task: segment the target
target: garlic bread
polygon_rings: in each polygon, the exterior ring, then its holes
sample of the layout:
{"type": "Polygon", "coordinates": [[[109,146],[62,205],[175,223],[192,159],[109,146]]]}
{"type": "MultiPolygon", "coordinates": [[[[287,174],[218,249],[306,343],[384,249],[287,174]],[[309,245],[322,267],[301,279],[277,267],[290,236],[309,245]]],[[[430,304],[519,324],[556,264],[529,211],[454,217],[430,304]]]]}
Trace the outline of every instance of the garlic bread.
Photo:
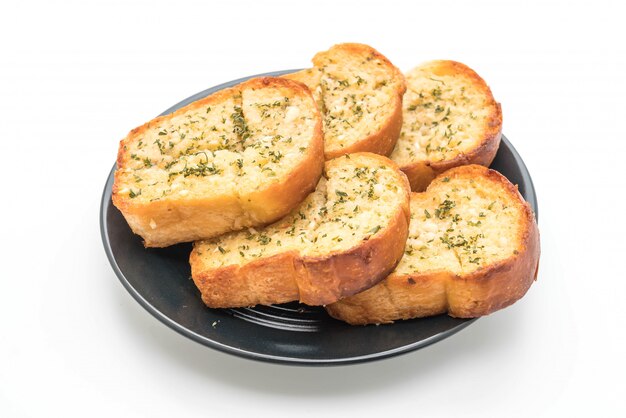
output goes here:
{"type": "Polygon", "coordinates": [[[407,88],[403,101],[403,123],[401,133],[391,157],[408,176],[413,191],[423,191],[434,177],[446,170],[460,165],[475,164],[489,166],[494,158],[500,143],[502,127],[502,116],[500,104],[496,102],[487,84],[477,73],[462,63],[446,60],[439,60],[425,63],[406,74],[407,88]]]}
{"type": "Polygon", "coordinates": [[[371,287],[390,273],[402,257],[408,232],[410,188],[405,176],[389,158],[369,153],[357,153],[343,156],[326,162],[323,176],[314,191],[288,216],[269,226],[226,234],[213,239],[195,242],[190,258],[192,277],[206,305],[216,308],[275,304],[296,301],[311,305],[324,305],[371,287]]]}
{"type": "Polygon", "coordinates": [[[290,212],[314,189],[321,175],[324,162],[321,118],[310,92],[303,84],[280,78],[265,77],[250,80],[234,87],[222,90],[186,106],[168,115],[159,117],[133,130],[120,142],[113,188],[113,203],[122,213],[133,231],[143,238],[146,247],[159,247],[216,236],[226,232],[273,222],[290,212]]]}
{"type": "Polygon", "coordinates": [[[324,120],[325,152],[327,159],[350,153],[366,151],[388,156],[393,150],[399,135],[402,124],[402,97],[406,89],[404,76],[389,60],[373,48],[364,44],[345,43],[333,46],[329,50],[316,54],[313,60],[314,67],[284,76],[305,83],[313,93],[324,120]]]}
{"type": "Polygon", "coordinates": [[[404,256],[392,274],[373,288],[325,307],[331,316],[353,324],[387,323],[399,320],[447,313],[452,316],[466,318],[486,315],[512,304],[526,294],[537,274],[540,251],[539,234],[534,214],[515,187],[501,174],[479,165],[469,165],[452,169],[438,176],[423,193],[412,193],[410,230],[404,256]]]}

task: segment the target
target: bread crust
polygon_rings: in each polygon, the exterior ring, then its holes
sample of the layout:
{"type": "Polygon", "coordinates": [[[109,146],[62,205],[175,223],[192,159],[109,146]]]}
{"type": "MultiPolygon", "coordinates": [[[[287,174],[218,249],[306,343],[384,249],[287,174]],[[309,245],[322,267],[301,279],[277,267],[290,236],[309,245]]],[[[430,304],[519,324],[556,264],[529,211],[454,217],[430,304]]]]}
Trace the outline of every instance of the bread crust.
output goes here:
{"type": "Polygon", "coordinates": [[[291,250],[265,258],[257,259],[243,265],[231,265],[213,269],[206,269],[201,256],[194,249],[191,254],[190,261],[193,281],[201,292],[204,303],[211,308],[238,307],[284,303],[297,300],[308,305],[325,305],[367,289],[386,277],[396,266],[403,254],[408,232],[410,213],[409,203],[410,189],[406,177],[391,160],[374,154],[367,154],[393,169],[398,183],[403,189],[406,196],[403,203],[397,208],[388,225],[356,246],[346,250],[333,252],[319,256],[310,256],[291,250]]]}
{"type": "Polygon", "coordinates": [[[473,164],[488,166],[492,163],[500,144],[502,129],[502,112],[500,103],[496,102],[488,85],[474,70],[462,63],[450,60],[438,60],[426,64],[434,76],[462,76],[468,78],[473,86],[481,92],[483,96],[487,98],[493,110],[489,115],[481,136],[478,141],[477,145],[467,152],[463,152],[450,159],[446,159],[438,161],[426,160],[417,160],[409,164],[399,164],[407,176],[411,185],[412,191],[419,192],[424,191],[432,180],[440,174],[454,167],[473,164]]]}
{"type": "Polygon", "coordinates": [[[208,238],[230,231],[271,223],[282,217],[302,201],[315,187],[321,175],[324,163],[322,122],[310,92],[305,85],[296,81],[270,77],[262,77],[249,80],[237,86],[219,91],[207,97],[192,103],[168,115],[158,117],[133,130],[120,143],[112,195],[113,204],[122,212],[133,232],[142,236],[145,247],[164,247],[178,243],[208,238]],[[130,198],[127,193],[120,193],[121,187],[120,173],[129,163],[129,153],[125,151],[126,145],[140,137],[153,126],[162,121],[189,111],[222,102],[236,91],[276,86],[288,88],[293,94],[307,97],[311,102],[316,119],[312,138],[301,162],[279,181],[269,184],[260,184],[258,189],[250,193],[237,195],[222,194],[214,196],[164,199],[152,202],[142,202],[130,198]]]}
{"type": "MultiPolygon", "coordinates": [[[[468,172],[486,176],[489,180],[500,184],[503,192],[522,204],[524,226],[518,237],[518,249],[516,254],[468,274],[455,274],[449,271],[443,270],[405,275],[392,274],[379,284],[361,293],[327,306],[326,309],[331,316],[354,325],[360,325],[376,323],[390,323],[399,320],[423,317],[446,313],[452,317],[469,318],[486,315],[510,305],[524,296],[537,276],[540,254],[539,232],[534,215],[528,203],[524,201],[517,189],[505,177],[493,170],[475,166],[467,166],[454,169],[460,174],[468,172]]],[[[446,176],[441,175],[434,182],[438,181],[446,176]]]]}
{"type": "MultiPolygon", "coordinates": [[[[313,59],[314,69],[323,67],[323,58],[330,55],[346,54],[357,58],[361,56],[368,55],[380,60],[391,74],[394,80],[399,81],[398,86],[387,105],[392,111],[388,119],[383,123],[379,129],[345,147],[337,148],[325,146],[325,158],[329,160],[344,155],[359,152],[369,152],[385,156],[389,156],[393,150],[399,137],[402,126],[402,101],[406,88],[406,81],[402,72],[396,67],[382,54],[368,45],[356,43],[344,43],[335,45],[327,51],[317,53],[313,59]]],[[[311,90],[315,90],[316,86],[319,82],[319,72],[312,71],[312,69],[307,69],[287,75],[283,77],[303,82],[308,85],[311,90]]],[[[324,108],[323,103],[317,103],[322,112],[324,108]]],[[[318,102],[324,98],[318,97],[318,102]]]]}

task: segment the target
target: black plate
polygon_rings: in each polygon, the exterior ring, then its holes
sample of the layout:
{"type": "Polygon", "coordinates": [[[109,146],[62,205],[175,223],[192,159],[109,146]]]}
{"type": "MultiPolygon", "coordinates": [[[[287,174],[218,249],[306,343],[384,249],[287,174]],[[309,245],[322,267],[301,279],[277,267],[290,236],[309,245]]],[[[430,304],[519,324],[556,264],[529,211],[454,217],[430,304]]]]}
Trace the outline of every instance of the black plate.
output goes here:
{"type": "MultiPolygon", "coordinates": [[[[102,197],[100,219],[104,247],[114,271],[130,294],[149,312],[169,327],[202,344],[229,353],[253,359],[281,363],[308,365],[348,364],[384,358],[418,349],[448,337],[471,324],[474,320],[455,319],[445,315],[399,322],[391,325],[354,327],[330,318],[323,309],[294,303],[266,307],[262,306],[245,309],[208,309],[201,301],[198,291],[190,278],[190,267],[187,261],[192,245],[182,244],[162,249],[145,249],[140,238],[133,234],[119,211],[111,203],[111,191],[114,167],[106,183],[102,197]]],[[[499,150],[491,167],[505,175],[510,181],[519,186],[519,190],[537,214],[537,202],[531,178],[522,160],[509,141],[503,136],[499,150]]],[[[205,90],[177,104],[162,114],[167,114],[189,103],[221,89],[240,83],[248,77],[205,90]]],[[[291,71],[282,71],[263,75],[280,75],[291,71]]]]}

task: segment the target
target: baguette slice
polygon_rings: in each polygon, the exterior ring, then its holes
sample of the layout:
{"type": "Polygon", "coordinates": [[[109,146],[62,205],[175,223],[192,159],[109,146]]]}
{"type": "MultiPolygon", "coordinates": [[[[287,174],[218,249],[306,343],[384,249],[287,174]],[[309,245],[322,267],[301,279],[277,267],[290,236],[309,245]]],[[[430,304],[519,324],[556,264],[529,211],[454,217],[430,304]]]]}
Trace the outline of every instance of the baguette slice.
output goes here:
{"type": "Polygon", "coordinates": [[[289,80],[267,77],[249,80],[235,87],[223,90],[188,105],[167,116],[159,117],[135,129],[120,143],[113,189],[113,203],[121,211],[133,231],[143,237],[146,247],[159,247],[216,236],[229,231],[270,223],[286,215],[314,189],[321,175],[324,162],[321,117],[306,85],[289,80]]]}
{"type": "Polygon", "coordinates": [[[372,153],[358,153],[344,156],[326,162],[324,174],[315,191],[287,217],[267,227],[232,233],[209,240],[196,242],[190,257],[192,277],[206,305],[213,308],[238,307],[299,301],[309,305],[324,305],[369,288],[388,275],[402,257],[408,232],[410,190],[406,177],[390,159],[372,153]]]}
{"type": "Polygon", "coordinates": [[[370,46],[352,43],[334,45],[329,50],[316,54],[313,60],[313,68],[287,75],[285,77],[305,83],[312,91],[324,119],[325,153],[327,159],[350,153],[366,151],[388,156],[393,150],[399,135],[402,124],[402,97],[406,89],[404,76],[388,59],[370,46]]]}
{"type": "Polygon", "coordinates": [[[524,295],[537,275],[540,251],[539,234],[534,215],[515,187],[503,175],[482,166],[470,165],[452,169],[437,177],[424,193],[413,193],[411,199],[411,218],[410,231],[404,256],[394,272],[379,284],[363,292],[326,307],[331,316],[353,324],[388,323],[398,320],[435,315],[447,312],[450,316],[467,318],[485,315],[512,304],[524,295]]]}
{"type": "Polygon", "coordinates": [[[471,164],[490,165],[499,147],[502,128],[502,118],[501,107],[494,99],[489,87],[481,77],[466,65],[453,61],[440,60],[425,63],[406,74],[408,89],[404,97],[403,108],[403,124],[399,139],[391,157],[408,176],[413,191],[423,191],[436,175],[456,166],[471,164]]]}

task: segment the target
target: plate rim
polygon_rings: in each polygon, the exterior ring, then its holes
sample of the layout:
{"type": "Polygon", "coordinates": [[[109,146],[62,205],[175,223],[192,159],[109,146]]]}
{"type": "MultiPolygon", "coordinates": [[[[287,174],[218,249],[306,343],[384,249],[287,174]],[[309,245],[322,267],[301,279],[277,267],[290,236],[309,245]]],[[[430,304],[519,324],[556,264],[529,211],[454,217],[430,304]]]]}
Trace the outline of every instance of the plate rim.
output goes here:
{"type": "MultiPolygon", "coordinates": [[[[101,238],[106,255],[114,272],[128,293],[148,312],[166,326],[184,336],[198,343],[225,353],[248,359],[286,365],[309,366],[330,366],[347,365],[386,359],[420,349],[449,337],[464,329],[480,318],[471,318],[449,329],[412,343],[399,346],[389,350],[357,356],[326,359],[321,359],[281,356],[246,350],[222,343],[197,333],[182,325],[166,315],[151,303],[132,285],[119,266],[113,252],[107,228],[107,212],[112,204],[111,192],[116,164],[115,162],[109,173],[101,197],[99,216],[101,238]]],[[[236,85],[250,78],[268,76],[278,76],[296,71],[297,69],[269,72],[240,78],[206,89],[178,102],[164,111],[159,116],[166,115],[185,105],[222,89],[236,85]]],[[[524,198],[532,208],[538,222],[538,208],[536,194],[533,182],[529,172],[523,160],[515,148],[503,133],[500,141],[505,143],[515,160],[519,162],[522,179],[528,186],[527,191],[528,199],[524,198]]]]}

